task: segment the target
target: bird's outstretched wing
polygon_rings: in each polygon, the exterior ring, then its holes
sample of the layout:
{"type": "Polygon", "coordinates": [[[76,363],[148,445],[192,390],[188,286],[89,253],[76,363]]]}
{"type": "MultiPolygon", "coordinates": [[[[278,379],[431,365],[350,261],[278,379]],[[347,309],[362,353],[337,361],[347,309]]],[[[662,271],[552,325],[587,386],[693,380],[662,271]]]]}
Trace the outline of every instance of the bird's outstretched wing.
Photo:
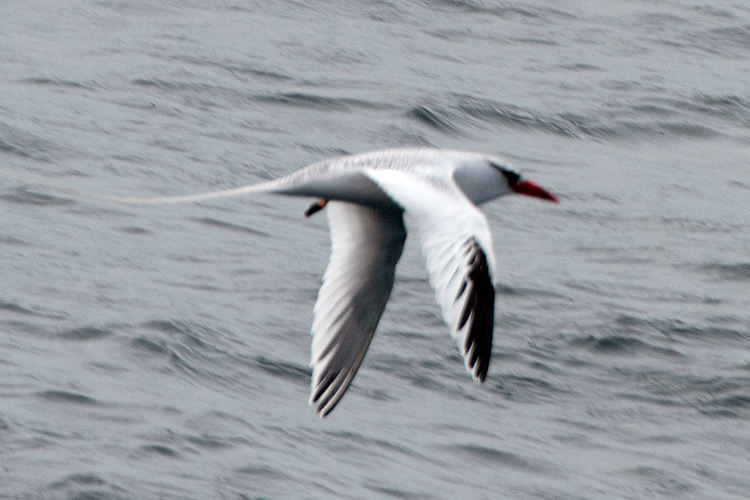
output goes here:
{"type": "Polygon", "coordinates": [[[404,209],[404,218],[408,227],[414,227],[421,235],[423,251],[429,276],[445,321],[465,358],[467,369],[477,381],[483,381],[487,374],[491,355],[494,318],[494,306],[495,292],[493,282],[494,260],[491,237],[485,217],[474,204],[469,201],[451,179],[441,182],[419,177],[418,173],[383,169],[370,171],[366,174],[377,183],[390,197],[404,209]]]}
{"type": "Polygon", "coordinates": [[[331,202],[327,206],[332,246],[330,259],[314,310],[312,352],[311,364],[313,368],[311,403],[322,417],[331,412],[348,388],[360,365],[384,310],[393,286],[396,265],[401,255],[406,235],[401,211],[395,206],[389,210],[377,210],[360,205],[341,202],[331,202]]]}

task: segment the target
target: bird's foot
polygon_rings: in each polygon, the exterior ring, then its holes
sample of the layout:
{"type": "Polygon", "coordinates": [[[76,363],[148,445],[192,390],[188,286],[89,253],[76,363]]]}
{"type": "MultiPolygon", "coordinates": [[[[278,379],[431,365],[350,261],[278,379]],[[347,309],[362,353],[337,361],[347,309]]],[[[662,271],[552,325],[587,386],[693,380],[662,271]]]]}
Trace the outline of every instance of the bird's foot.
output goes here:
{"type": "Polygon", "coordinates": [[[321,210],[326,206],[330,199],[321,199],[311,205],[304,213],[305,217],[309,217],[314,214],[321,210]]]}

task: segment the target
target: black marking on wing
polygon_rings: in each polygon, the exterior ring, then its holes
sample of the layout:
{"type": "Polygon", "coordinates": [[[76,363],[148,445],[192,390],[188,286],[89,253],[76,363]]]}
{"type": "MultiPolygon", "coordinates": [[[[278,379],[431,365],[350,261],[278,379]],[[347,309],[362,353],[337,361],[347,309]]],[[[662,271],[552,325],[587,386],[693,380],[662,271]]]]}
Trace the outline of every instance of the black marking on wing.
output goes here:
{"type": "Polygon", "coordinates": [[[469,322],[464,348],[464,352],[467,357],[467,364],[479,381],[484,381],[488,371],[491,356],[494,320],[495,291],[485,253],[475,239],[471,238],[466,243],[468,250],[467,272],[456,299],[457,301],[468,291],[468,296],[464,298],[464,306],[456,329],[461,330],[469,322]]]}

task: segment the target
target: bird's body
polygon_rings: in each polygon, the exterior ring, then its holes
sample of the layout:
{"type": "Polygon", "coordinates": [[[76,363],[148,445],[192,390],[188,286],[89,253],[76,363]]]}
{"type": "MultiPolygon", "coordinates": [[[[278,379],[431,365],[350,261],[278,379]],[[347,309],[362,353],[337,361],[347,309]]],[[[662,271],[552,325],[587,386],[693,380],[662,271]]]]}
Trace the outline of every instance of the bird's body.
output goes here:
{"type": "Polygon", "coordinates": [[[494,257],[490,232],[486,220],[476,205],[507,194],[518,193],[553,201],[557,200],[537,185],[521,179],[501,158],[466,152],[425,149],[394,149],[328,160],[313,164],[285,177],[256,185],[204,194],[151,199],[118,198],[122,201],[151,203],[158,202],[193,201],[258,192],[320,198],[308,210],[307,215],[327,207],[332,245],[331,256],[314,309],[312,352],[313,373],[311,403],[323,417],[331,412],[348,388],[362,361],[390,295],[394,283],[395,271],[408,231],[415,230],[420,234],[428,273],[445,321],[465,358],[467,368],[477,381],[484,381],[490,362],[494,316],[494,257]]]}
{"type": "MultiPolygon", "coordinates": [[[[379,151],[318,162],[271,183],[279,185],[273,191],[281,194],[300,195],[308,195],[373,206],[390,205],[393,201],[373,179],[367,176],[368,172],[394,171],[411,176],[416,180],[430,184],[439,189],[453,190],[453,178],[457,170],[469,169],[474,164],[479,165],[484,156],[474,153],[427,149],[396,149],[379,151]]],[[[474,175],[460,177],[467,184],[461,187],[462,191],[473,203],[478,204],[493,198],[491,191],[484,191],[483,187],[497,184],[495,177],[490,169],[473,169],[474,175]]],[[[502,165],[504,161],[496,157],[497,164],[502,165]]]]}

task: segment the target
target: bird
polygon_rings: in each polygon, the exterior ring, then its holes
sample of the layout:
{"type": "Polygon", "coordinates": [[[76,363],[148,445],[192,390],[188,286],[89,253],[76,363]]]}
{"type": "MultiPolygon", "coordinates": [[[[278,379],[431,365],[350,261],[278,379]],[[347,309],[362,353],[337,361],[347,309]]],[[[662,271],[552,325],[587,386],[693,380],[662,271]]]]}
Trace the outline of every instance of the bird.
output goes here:
{"type": "Polygon", "coordinates": [[[361,365],[393,289],[396,269],[409,231],[419,233],[429,279],[444,320],[464,359],[466,369],[478,383],[484,382],[489,368],[493,341],[495,298],[494,274],[496,265],[488,222],[478,206],[493,199],[511,194],[519,194],[557,203],[558,199],[545,189],[521,176],[502,157],[471,152],[424,148],[384,150],[329,159],[312,164],[284,177],[254,185],[191,195],[147,198],[106,197],[120,201],[142,203],[196,201],[254,193],[267,193],[317,199],[304,213],[308,217],[326,209],[330,230],[331,254],[313,310],[311,358],[312,376],[309,402],[321,417],[329,415],[347,391],[361,365]]]}

